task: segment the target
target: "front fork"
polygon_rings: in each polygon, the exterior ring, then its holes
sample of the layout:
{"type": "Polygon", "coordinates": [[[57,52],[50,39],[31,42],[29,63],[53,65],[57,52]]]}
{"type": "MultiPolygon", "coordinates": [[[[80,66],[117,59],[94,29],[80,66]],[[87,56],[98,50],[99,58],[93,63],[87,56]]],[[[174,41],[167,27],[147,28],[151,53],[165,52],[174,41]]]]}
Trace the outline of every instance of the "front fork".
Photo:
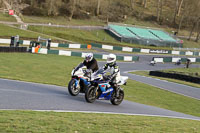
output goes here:
{"type": "MultiPolygon", "coordinates": [[[[100,87],[95,85],[94,87],[95,87],[94,91],[92,95],[96,97],[98,96],[98,87],[100,87]]],[[[91,84],[88,86],[88,88],[93,85],[91,84]]]]}
{"type": "Polygon", "coordinates": [[[79,88],[80,87],[80,83],[79,85],[80,80],[75,78],[73,78],[75,81],[75,88],[79,88]]]}
{"type": "Polygon", "coordinates": [[[115,92],[114,94],[116,95],[112,95],[112,97],[116,97],[118,93],[119,96],[119,92],[122,90],[123,92],[123,88],[122,88],[118,85],[114,88],[113,88],[115,92]]]}

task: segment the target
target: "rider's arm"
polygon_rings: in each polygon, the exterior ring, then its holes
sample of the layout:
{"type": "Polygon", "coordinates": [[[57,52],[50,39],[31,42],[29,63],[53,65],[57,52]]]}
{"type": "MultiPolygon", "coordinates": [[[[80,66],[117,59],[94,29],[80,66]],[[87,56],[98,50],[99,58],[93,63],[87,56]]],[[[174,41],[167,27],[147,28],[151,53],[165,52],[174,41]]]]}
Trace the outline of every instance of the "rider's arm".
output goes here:
{"type": "Polygon", "coordinates": [[[115,65],[117,66],[114,66],[114,72],[111,76],[111,78],[113,78],[117,75],[120,70],[119,71],[119,66],[115,65]]]}
{"type": "Polygon", "coordinates": [[[109,67],[108,66],[106,63],[103,67],[104,71],[105,70],[109,67]]]}
{"type": "Polygon", "coordinates": [[[83,63],[85,67],[86,64],[86,61],[84,59],[83,63]]]}
{"type": "Polygon", "coordinates": [[[81,67],[86,64],[83,63],[85,62],[81,63],[74,69],[74,73],[75,72],[81,67]]]}

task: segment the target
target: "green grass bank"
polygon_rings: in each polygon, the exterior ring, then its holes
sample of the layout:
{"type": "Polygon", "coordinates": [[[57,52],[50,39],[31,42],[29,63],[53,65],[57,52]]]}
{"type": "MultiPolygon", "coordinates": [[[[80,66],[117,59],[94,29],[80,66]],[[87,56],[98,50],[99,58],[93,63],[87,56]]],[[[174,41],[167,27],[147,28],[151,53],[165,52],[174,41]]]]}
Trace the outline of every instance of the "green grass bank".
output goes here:
{"type": "Polygon", "coordinates": [[[22,111],[0,111],[0,132],[26,132],[39,133],[37,132],[46,133],[53,133],[57,132],[62,133],[95,133],[137,133],[147,133],[158,132],[173,133],[171,132],[178,133],[198,133],[200,129],[200,121],[187,120],[167,118],[154,117],[138,116],[114,115],[107,114],[77,113],[66,113],[44,112],[22,111]]]}

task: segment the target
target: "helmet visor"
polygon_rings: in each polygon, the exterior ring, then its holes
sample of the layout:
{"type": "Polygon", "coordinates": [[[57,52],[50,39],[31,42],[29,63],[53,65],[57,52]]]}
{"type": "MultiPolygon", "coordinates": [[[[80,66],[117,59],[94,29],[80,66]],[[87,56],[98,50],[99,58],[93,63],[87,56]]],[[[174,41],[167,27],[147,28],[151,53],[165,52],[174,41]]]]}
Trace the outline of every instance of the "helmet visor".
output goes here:
{"type": "Polygon", "coordinates": [[[85,59],[87,62],[91,61],[91,57],[89,56],[87,57],[85,57],[85,59]]]}
{"type": "Polygon", "coordinates": [[[113,58],[107,58],[107,61],[113,61],[115,59],[113,58]]]}

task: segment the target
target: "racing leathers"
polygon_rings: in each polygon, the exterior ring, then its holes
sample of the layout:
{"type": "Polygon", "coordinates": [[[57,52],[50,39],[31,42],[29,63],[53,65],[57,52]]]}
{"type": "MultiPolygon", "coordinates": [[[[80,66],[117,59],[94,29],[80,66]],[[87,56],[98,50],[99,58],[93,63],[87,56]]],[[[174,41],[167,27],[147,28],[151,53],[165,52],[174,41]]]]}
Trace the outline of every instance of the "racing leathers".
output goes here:
{"type": "Polygon", "coordinates": [[[83,63],[87,68],[87,69],[92,71],[93,72],[97,71],[98,69],[98,64],[95,58],[92,59],[92,60],[88,62],[87,62],[85,59],[83,63]]]}
{"type": "Polygon", "coordinates": [[[115,91],[117,98],[119,95],[119,86],[118,88],[117,84],[120,80],[120,71],[119,66],[115,63],[117,62],[113,63],[108,63],[104,65],[103,69],[106,70],[109,68],[110,70],[111,75],[109,77],[110,81],[110,85],[112,86],[115,91]]]}

